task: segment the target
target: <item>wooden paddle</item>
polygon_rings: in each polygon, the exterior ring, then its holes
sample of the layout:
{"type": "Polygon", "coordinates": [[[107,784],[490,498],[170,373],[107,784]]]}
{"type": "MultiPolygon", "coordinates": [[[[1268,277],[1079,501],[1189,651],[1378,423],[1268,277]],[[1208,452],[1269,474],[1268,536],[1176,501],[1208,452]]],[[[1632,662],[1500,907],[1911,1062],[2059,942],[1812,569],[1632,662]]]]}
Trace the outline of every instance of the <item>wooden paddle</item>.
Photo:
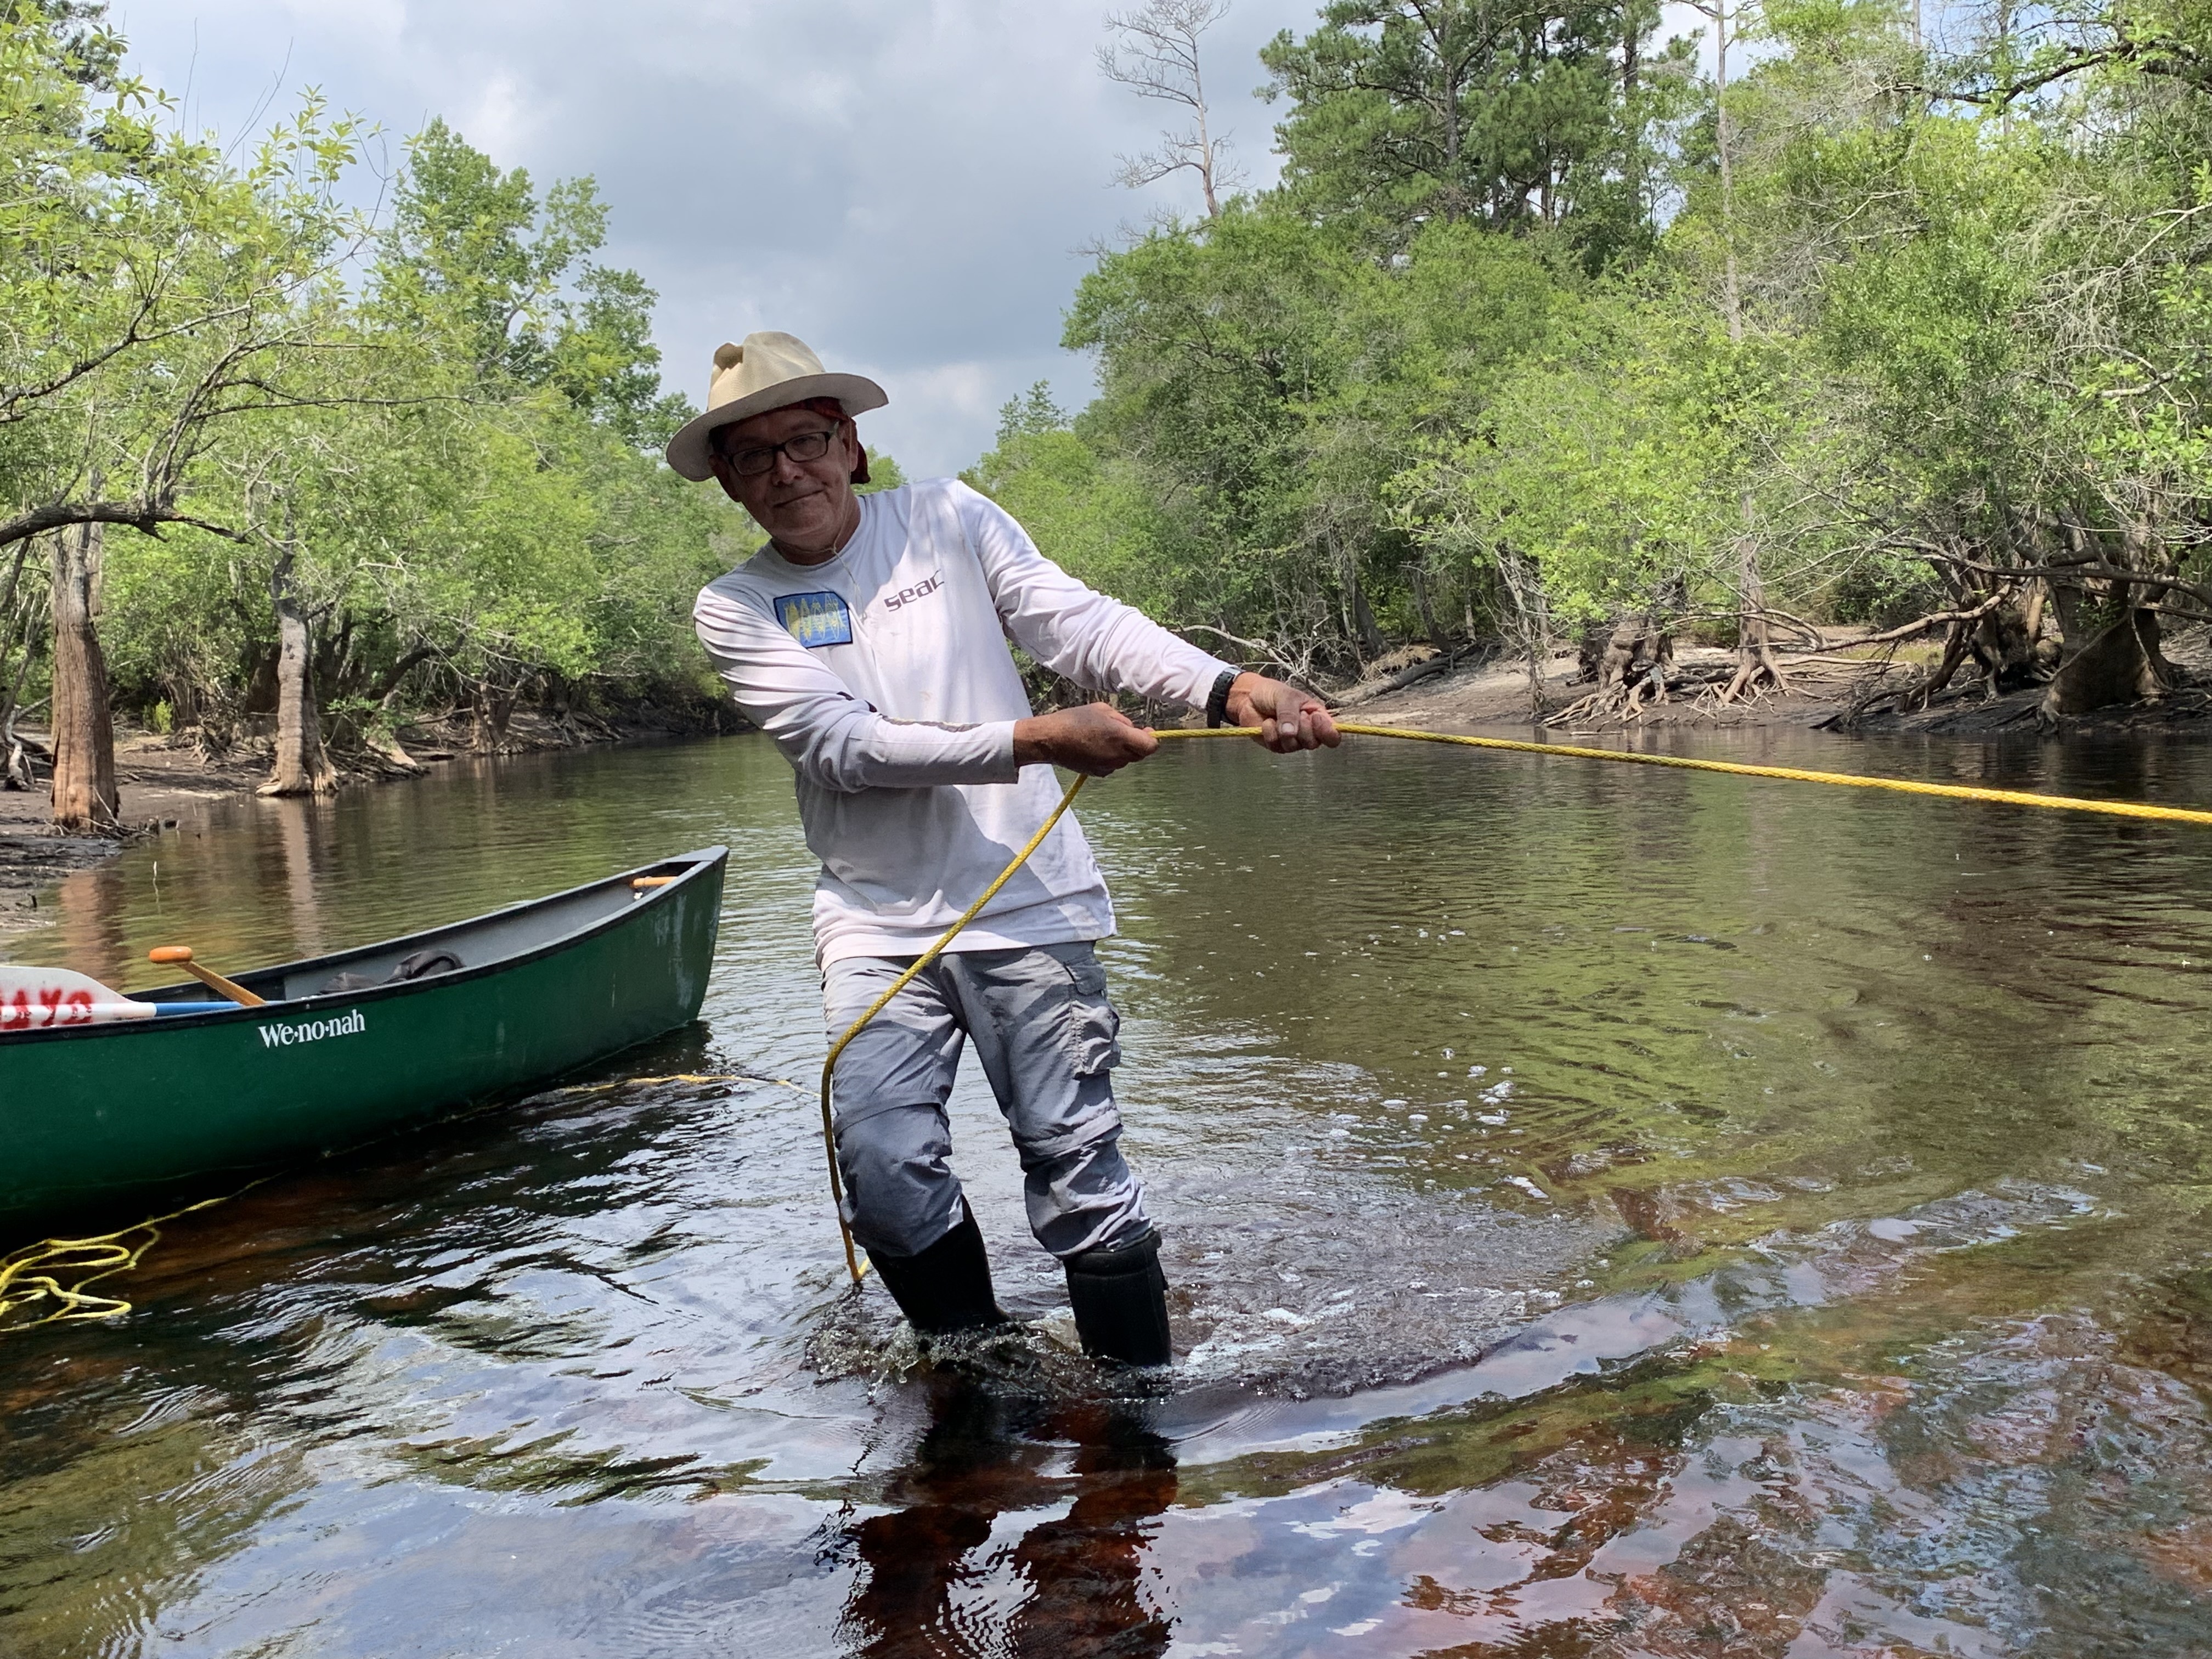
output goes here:
{"type": "Polygon", "coordinates": [[[155,947],[149,952],[149,960],[154,963],[180,965],[202,982],[239,1005],[250,1007],[265,1006],[265,1000],[221,975],[196,963],[191,947],[181,945],[155,947]]]}

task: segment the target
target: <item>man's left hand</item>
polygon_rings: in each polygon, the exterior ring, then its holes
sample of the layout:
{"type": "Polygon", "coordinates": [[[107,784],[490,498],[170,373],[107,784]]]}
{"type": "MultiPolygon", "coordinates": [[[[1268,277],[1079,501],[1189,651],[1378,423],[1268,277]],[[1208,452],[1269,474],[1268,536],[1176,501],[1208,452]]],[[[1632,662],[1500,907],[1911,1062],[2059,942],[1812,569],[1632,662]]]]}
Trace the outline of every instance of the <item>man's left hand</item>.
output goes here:
{"type": "Polygon", "coordinates": [[[1233,684],[1224,708],[1229,718],[1240,727],[1256,727],[1259,741],[1273,751],[1285,753],[1340,745],[1341,737],[1324,703],[1316,696],[1293,685],[1248,672],[1240,675],[1233,684]]]}

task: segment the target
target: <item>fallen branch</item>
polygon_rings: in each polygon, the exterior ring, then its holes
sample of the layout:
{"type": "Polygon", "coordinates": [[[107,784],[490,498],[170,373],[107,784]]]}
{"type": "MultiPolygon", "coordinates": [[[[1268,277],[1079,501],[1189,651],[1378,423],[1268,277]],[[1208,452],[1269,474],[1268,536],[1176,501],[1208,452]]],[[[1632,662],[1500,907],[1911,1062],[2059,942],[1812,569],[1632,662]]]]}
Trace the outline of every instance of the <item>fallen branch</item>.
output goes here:
{"type": "Polygon", "coordinates": [[[1400,671],[1378,684],[1339,701],[1324,700],[1331,708],[1348,708],[1370,702],[1435,676],[1448,672],[1463,659],[1474,653],[1476,647],[1472,643],[1425,659],[1400,671]]]}
{"type": "Polygon", "coordinates": [[[1981,574],[2021,581],[2039,578],[2065,581],[2094,579],[2143,586],[2164,592],[2182,593],[2200,605],[2212,608],[2212,591],[2196,582],[2112,566],[2100,561],[2019,566],[1994,566],[1951,553],[1934,553],[1927,556],[1981,574]]]}
{"type": "MultiPolygon", "coordinates": [[[[1815,650],[1826,648],[1825,637],[1817,626],[1803,619],[1771,606],[1756,607],[1755,615],[1768,623],[1778,622],[1812,640],[1815,650]]],[[[1671,617],[1666,625],[1670,633],[1683,624],[1705,621],[1740,623],[1747,612],[1741,608],[1724,611],[1685,611],[1671,617]]]]}
{"type": "Polygon", "coordinates": [[[1931,614],[1911,623],[1864,637],[1833,649],[1793,654],[1797,661],[1809,662],[1825,658],[1839,658],[1842,652],[1864,647],[1893,643],[1941,627],[1977,621],[1997,609],[2011,594],[2006,587],[1972,608],[1931,614]]]}
{"type": "Polygon", "coordinates": [[[1280,654],[1267,641],[1245,638],[1208,624],[1169,624],[1170,630],[1180,634],[1206,633],[1254,653],[1271,665],[1282,671],[1286,678],[1302,682],[1307,671],[1299,665],[1292,663],[1280,654]]]}

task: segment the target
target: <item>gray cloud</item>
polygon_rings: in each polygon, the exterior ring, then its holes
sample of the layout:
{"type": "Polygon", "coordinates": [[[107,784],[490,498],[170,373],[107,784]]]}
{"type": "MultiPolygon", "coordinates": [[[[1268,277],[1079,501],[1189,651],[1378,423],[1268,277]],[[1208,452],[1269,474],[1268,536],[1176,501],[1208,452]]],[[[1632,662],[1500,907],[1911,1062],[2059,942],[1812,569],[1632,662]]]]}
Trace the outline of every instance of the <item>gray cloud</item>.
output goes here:
{"type": "MultiPolygon", "coordinates": [[[[185,120],[235,136],[307,85],[400,137],[441,114],[504,166],[526,166],[537,180],[591,173],[613,208],[612,259],[637,268],[662,295],[658,331],[670,383],[700,397],[714,344],[763,326],[800,333],[833,364],[875,374],[893,397],[866,432],[917,475],[956,471],[988,445],[999,404],[1038,378],[1050,378],[1066,403],[1089,396],[1089,364],[1059,349],[1060,316],[1088,260],[1077,249],[1159,209],[1193,210],[1196,190],[1170,183],[1133,193],[1109,184],[1115,154],[1148,146],[1164,112],[1101,79],[1091,59],[1106,6],[975,0],[118,0],[137,71],[185,100],[185,120]]],[[[1261,79],[1256,47],[1279,28],[1308,27],[1317,0],[1239,0],[1210,52],[1217,106],[1255,181],[1272,178],[1271,112],[1249,94],[1261,79]]]]}

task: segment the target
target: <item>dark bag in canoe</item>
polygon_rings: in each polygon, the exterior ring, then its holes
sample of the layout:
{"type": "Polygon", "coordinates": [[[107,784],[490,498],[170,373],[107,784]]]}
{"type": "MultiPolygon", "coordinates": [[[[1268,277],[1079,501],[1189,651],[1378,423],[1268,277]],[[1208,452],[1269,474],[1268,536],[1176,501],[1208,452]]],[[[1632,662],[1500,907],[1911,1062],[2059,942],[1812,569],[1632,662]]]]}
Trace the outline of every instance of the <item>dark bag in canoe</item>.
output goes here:
{"type": "Polygon", "coordinates": [[[407,982],[460,969],[465,964],[452,951],[434,947],[418,951],[401,960],[385,980],[379,981],[364,975],[348,972],[334,975],[321,986],[321,995],[374,988],[379,985],[407,982]]]}

